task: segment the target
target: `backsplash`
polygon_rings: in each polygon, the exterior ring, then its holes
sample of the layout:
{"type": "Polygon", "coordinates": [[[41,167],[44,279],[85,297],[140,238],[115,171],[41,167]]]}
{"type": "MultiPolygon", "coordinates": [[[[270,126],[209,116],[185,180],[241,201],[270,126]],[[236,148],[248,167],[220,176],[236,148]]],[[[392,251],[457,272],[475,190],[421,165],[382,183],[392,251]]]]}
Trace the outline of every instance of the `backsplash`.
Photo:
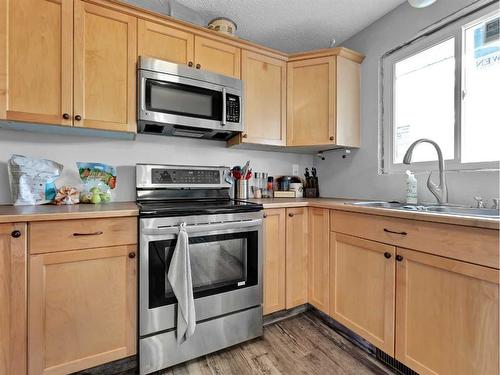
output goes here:
{"type": "Polygon", "coordinates": [[[136,141],[118,140],[77,136],[66,136],[4,130],[0,130],[0,204],[11,203],[11,199],[7,169],[7,162],[12,154],[18,154],[53,160],[62,163],[65,167],[58,181],[57,186],[67,183],[75,185],[80,183],[76,168],[76,161],[103,162],[117,167],[117,187],[114,193],[114,201],[135,201],[135,163],[158,163],[200,165],[219,165],[232,166],[238,164],[243,165],[247,160],[251,160],[253,171],[267,172],[271,175],[292,174],[292,164],[298,164],[301,172],[306,167],[312,166],[313,157],[308,155],[274,152],[253,151],[228,148],[224,142],[198,140],[175,137],[163,137],[144,135],[137,135],[136,141]]]}

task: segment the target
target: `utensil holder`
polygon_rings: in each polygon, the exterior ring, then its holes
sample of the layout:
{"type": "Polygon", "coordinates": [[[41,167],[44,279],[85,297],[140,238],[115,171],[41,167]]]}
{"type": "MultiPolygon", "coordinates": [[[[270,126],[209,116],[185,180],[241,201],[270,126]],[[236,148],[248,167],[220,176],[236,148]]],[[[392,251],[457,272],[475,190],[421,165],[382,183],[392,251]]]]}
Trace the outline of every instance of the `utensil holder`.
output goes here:
{"type": "Polygon", "coordinates": [[[235,199],[248,199],[249,192],[248,189],[248,180],[244,179],[240,179],[242,180],[236,180],[235,183],[235,199]]]}

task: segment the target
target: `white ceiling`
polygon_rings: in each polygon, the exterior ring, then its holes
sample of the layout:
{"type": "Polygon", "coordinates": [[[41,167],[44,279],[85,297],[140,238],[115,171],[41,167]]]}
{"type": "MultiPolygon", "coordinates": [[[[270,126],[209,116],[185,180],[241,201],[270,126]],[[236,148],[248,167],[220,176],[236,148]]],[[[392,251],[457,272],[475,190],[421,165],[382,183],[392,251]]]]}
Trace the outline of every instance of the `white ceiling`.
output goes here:
{"type": "Polygon", "coordinates": [[[238,36],[257,43],[286,52],[296,52],[329,47],[331,39],[335,38],[338,45],[405,1],[406,0],[175,0],[181,4],[189,7],[200,13],[204,18],[209,20],[216,17],[228,17],[238,24],[238,36]]]}

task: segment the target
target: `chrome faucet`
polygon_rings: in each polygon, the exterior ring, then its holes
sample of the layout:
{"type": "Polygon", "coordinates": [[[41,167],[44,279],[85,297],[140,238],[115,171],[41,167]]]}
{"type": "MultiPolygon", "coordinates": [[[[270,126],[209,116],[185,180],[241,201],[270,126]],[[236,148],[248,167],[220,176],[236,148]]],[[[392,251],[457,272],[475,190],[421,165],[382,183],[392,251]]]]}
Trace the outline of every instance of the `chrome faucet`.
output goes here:
{"type": "Polygon", "coordinates": [[[448,194],[445,176],[445,168],[444,161],[441,149],[437,143],[429,139],[422,138],[412,143],[406,152],[403,159],[403,164],[410,164],[414,148],[421,143],[429,143],[435,147],[438,156],[439,172],[439,184],[437,185],[431,181],[432,171],[429,175],[427,182],[427,187],[436,198],[439,205],[448,203],[448,194]]]}

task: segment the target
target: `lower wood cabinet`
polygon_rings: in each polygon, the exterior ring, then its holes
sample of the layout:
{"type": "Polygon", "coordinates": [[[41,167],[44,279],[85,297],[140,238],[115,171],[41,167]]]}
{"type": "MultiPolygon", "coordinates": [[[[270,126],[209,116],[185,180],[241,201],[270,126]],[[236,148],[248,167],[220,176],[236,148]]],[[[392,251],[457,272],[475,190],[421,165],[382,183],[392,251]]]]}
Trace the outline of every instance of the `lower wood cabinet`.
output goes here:
{"type": "Polygon", "coordinates": [[[264,213],[264,283],[264,314],[269,314],[274,312],[299,306],[308,302],[308,259],[309,255],[308,216],[308,210],[305,206],[301,208],[279,209],[266,209],[264,213]]]}
{"type": "Polygon", "coordinates": [[[321,311],[328,314],[329,310],[329,218],[329,209],[317,208],[311,207],[309,210],[309,234],[310,239],[309,244],[309,280],[308,299],[310,304],[321,311]]]}
{"type": "Polygon", "coordinates": [[[266,209],[264,215],[264,255],[263,302],[263,309],[264,315],[286,309],[286,225],[286,209],[266,209]]]}
{"type": "Polygon", "coordinates": [[[289,309],[303,304],[308,303],[308,250],[309,246],[308,225],[308,210],[305,206],[300,208],[291,208],[286,210],[287,214],[286,219],[286,308],[289,309]]]}
{"type": "Polygon", "coordinates": [[[397,248],[400,259],[397,263],[396,358],[420,374],[461,375],[492,375],[499,374],[499,271],[489,268],[405,249],[397,248]]]}
{"type": "Polygon", "coordinates": [[[330,316],[355,332],[388,354],[393,355],[394,351],[395,288],[395,257],[396,247],[337,233],[332,232],[330,240],[330,316]]]}
{"type": "Polygon", "coordinates": [[[30,255],[29,289],[29,365],[29,373],[34,375],[45,374],[66,374],[136,354],[136,258],[137,245],[126,245],[110,247],[30,255]]]}
{"type": "Polygon", "coordinates": [[[27,292],[26,288],[27,272],[26,262],[27,256],[27,248],[26,223],[0,224],[0,375],[22,375],[26,374],[27,361],[26,350],[27,322],[27,292]]]}

